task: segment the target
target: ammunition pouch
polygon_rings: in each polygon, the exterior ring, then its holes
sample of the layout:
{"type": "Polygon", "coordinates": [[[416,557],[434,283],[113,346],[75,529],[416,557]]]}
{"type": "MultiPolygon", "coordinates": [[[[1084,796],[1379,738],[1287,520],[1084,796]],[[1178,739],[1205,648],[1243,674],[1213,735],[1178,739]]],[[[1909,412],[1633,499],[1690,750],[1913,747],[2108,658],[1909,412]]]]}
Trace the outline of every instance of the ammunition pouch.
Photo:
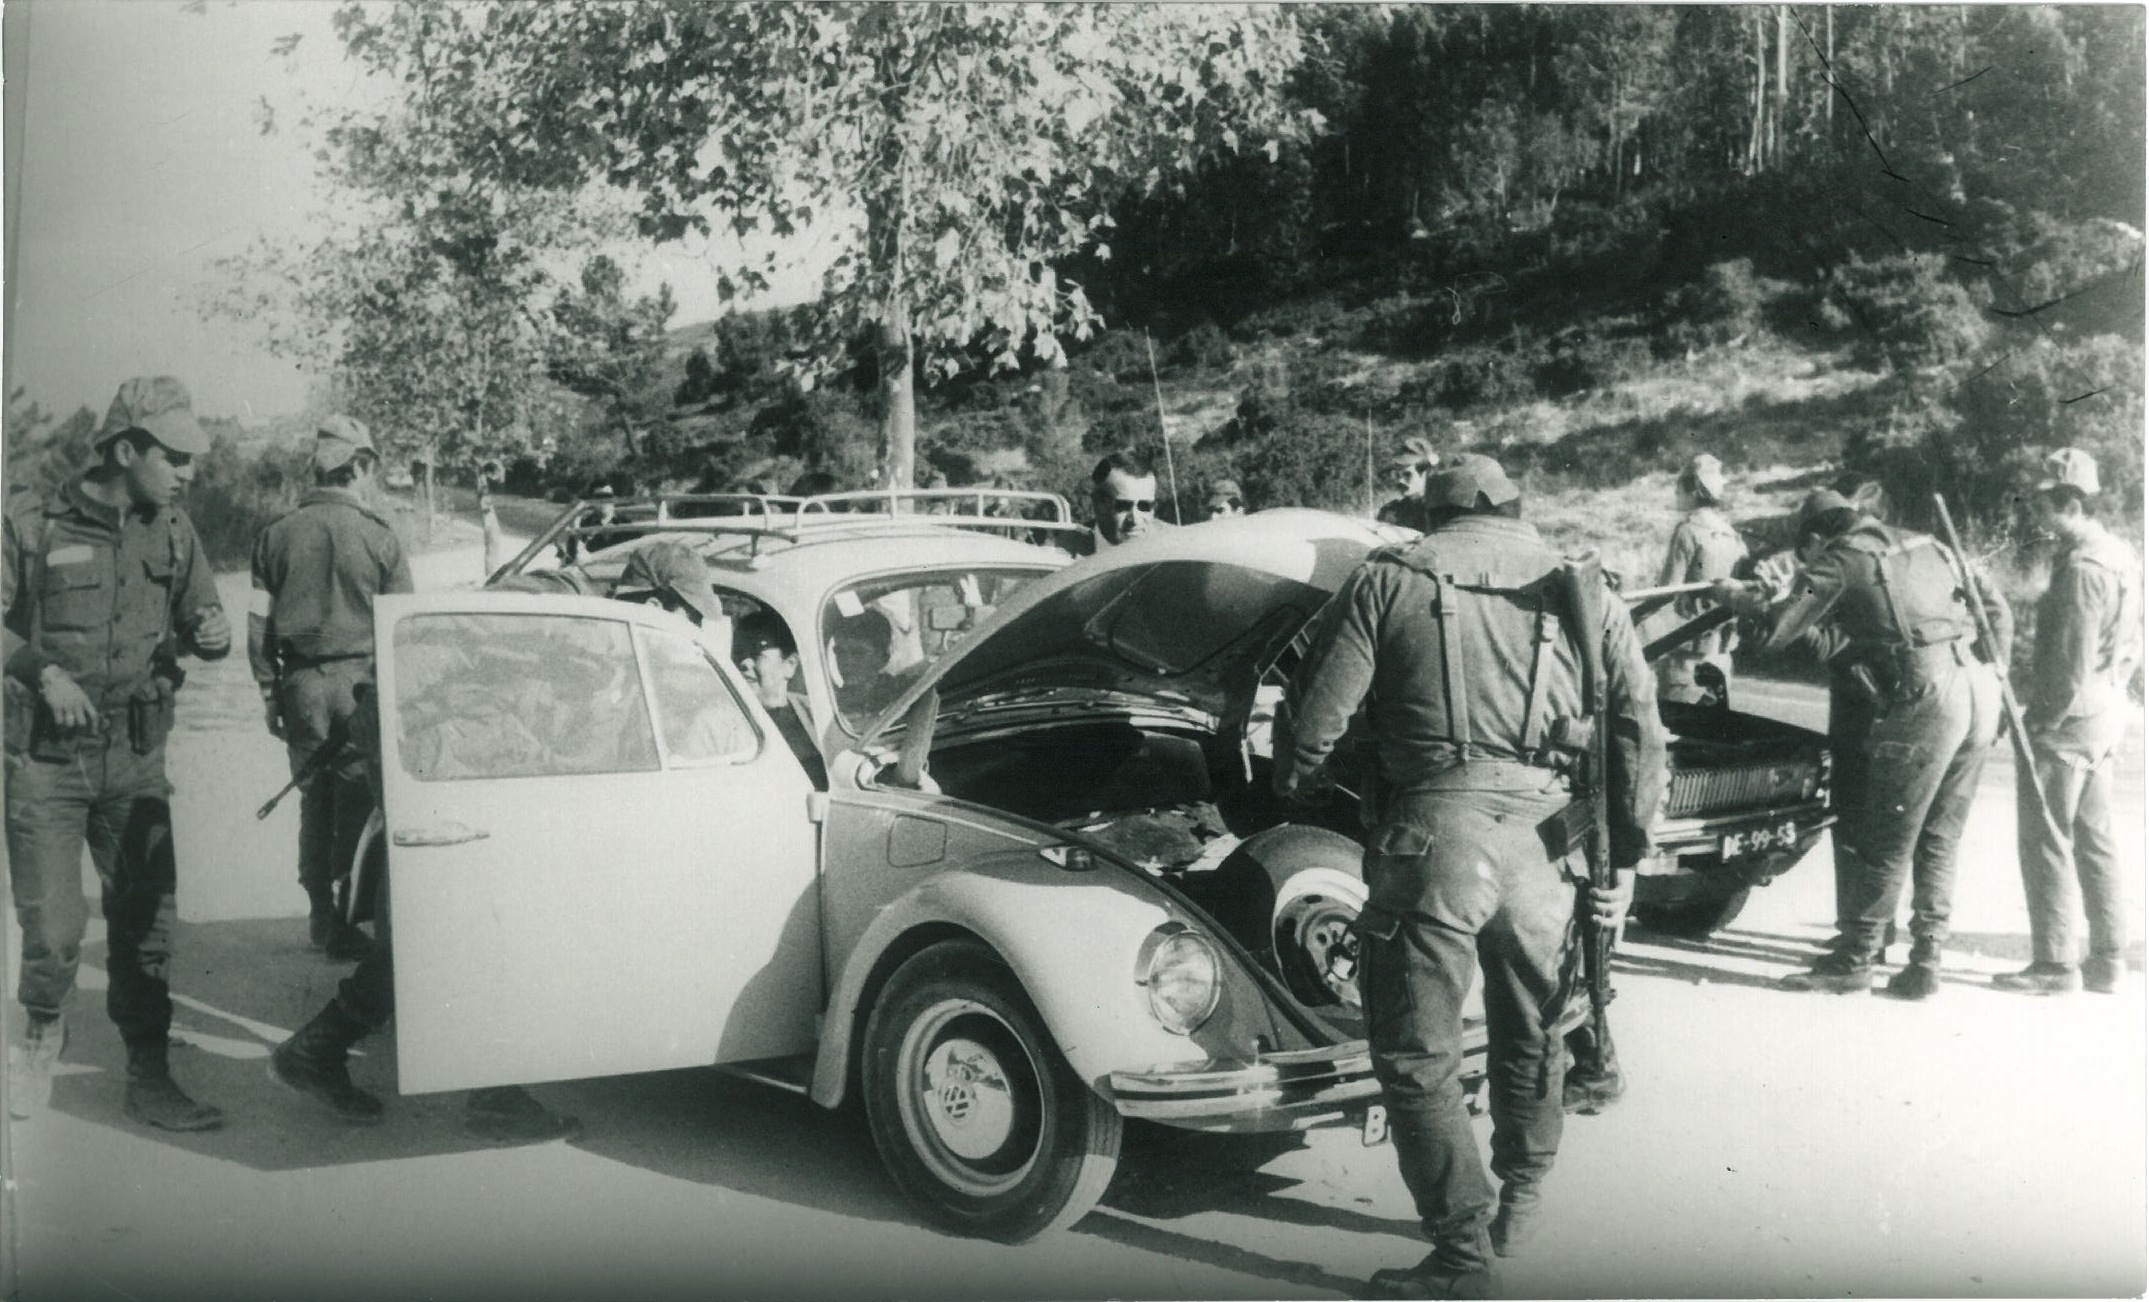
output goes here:
{"type": "Polygon", "coordinates": [[[128,736],[131,747],[138,754],[149,754],[162,745],[172,729],[176,712],[176,686],[164,677],[153,677],[132,694],[127,705],[128,736]]]}

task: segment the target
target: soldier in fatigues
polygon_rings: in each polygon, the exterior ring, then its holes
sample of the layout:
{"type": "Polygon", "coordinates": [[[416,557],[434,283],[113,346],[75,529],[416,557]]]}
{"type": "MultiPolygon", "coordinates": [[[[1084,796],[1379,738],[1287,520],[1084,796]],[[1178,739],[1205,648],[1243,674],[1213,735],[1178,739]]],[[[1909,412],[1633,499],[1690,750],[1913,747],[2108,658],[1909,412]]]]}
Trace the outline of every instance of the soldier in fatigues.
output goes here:
{"type": "MultiPolygon", "coordinates": [[[[1519,517],[1519,493],[1490,459],[1469,454],[1443,463],[1424,488],[1429,534],[1405,546],[1377,550],[1328,603],[1287,696],[1274,783],[1287,796],[1314,786],[1361,702],[1377,763],[1366,799],[1368,900],[1360,919],[1361,981],[1373,1062],[1389,1112],[1399,1164],[1434,1250],[1417,1267],[1375,1273],[1376,1295],[1434,1297],[1485,1296],[1493,1254],[1513,1255],[1526,1237],[1561,1139],[1563,1062],[1555,1022],[1578,968],[1577,886],[1588,870],[1570,844],[1573,763],[1586,730],[1577,645],[1558,590],[1561,561],[1519,517]],[[1463,1003],[1480,965],[1484,974],[1497,1206],[1481,1165],[1459,1082],[1463,1003]]],[[[1593,920],[1614,925],[1623,914],[1664,793],[1665,752],[1650,672],[1624,607],[1607,595],[1594,615],[1607,676],[1610,832],[1619,886],[1589,892],[1593,920]]]]}
{"type": "MultiPolygon", "coordinates": [[[[1832,670],[1831,734],[1837,734],[1839,712],[1856,720],[1854,750],[1839,755],[1838,784],[1856,787],[1856,802],[1840,805],[1835,835],[1838,875],[1837,934],[1829,951],[1807,971],[1789,975],[1779,983],[1786,989],[1850,993],[1866,991],[1908,875],[1913,881],[1910,963],[1887,982],[1889,995],[1920,1000],[1938,993],[1940,952],[1948,933],[1956,848],[1982,767],[2000,726],[1999,681],[1993,666],[1975,655],[1976,625],[1968,603],[1980,600],[2000,645],[1988,652],[2004,665],[2011,640],[2012,613],[1987,582],[1965,593],[1952,552],[1930,536],[1888,526],[1864,515],[1839,495],[1822,489],[1809,497],[1799,513],[1801,572],[1773,608],[1772,647],[1801,646],[1832,670]],[[1835,693],[1855,698],[1838,711],[1835,693]]],[[[1761,609],[1766,596],[1734,580],[1725,580],[1717,595],[1736,607],[1761,609]]]]}
{"type": "MultiPolygon", "coordinates": [[[[334,414],[320,422],[313,453],[316,486],[296,508],[261,531],[253,551],[248,643],[252,671],[263,697],[268,730],[286,743],[291,772],[297,776],[334,732],[347,735],[356,686],[373,678],[373,601],[378,594],[412,592],[412,575],[399,540],[371,497],[378,457],[366,426],[351,418],[334,414]]],[[[372,804],[362,753],[347,745],[341,758],[303,784],[300,804],[299,881],[309,900],[310,942],[337,960],[355,960],[363,954],[367,939],[336,910],[333,884],[348,871],[372,804]]]]}
{"type": "Polygon", "coordinates": [[[4,528],[6,827],[11,888],[22,937],[18,996],[27,1014],[23,1041],[9,1060],[10,1113],[25,1118],[46,1106],[65,1035],[64,1009],[75,983],[87,918],[80,868],[85,842],[98,873],[109,954],[106,1007],[127,1049],[124,1113],[136,1121],[181,1132],[212,1129],[223,1123],[220,1109],[192,1100],[171,1078],[168,1057],[172,1004],[167,975],[175,916],[175,860],[164,758],[183,650],[208,660],[227,655],[232,638],[197,531],[173,499],[193,477],[192,459],[211,447],[182,384],[170,377],[134,378],[121,386],[98,437],[100,463],[45,495],[18,493],[6,506],[4,528]]]}
{"type": "MultiPolygon", "coordinates": [[[[1714,581],[1730,577],[1748,548],[1720,509],[1726,492],[1726,478],[1718,458],[1705,453],[1694,456],[1681,473],[1675,489],[1682,518],[1674,529],[1657,581],[1661,585],[1714,581]]],[[[1728,684],[1736,641],[1736,630],[1727,624],[1673,650],[1660,661],[1660,699],[1695,703],[1707,696],[1695,673],[1702,664],[1713,666],[1728,684]]],[[[1687,619],[1701,612],[1707,598],[1679,598],[1674,609],[1687,619]]]]}
{"type": "Polygon", "coordinates": [[[2026,773],[2018,773],[2018,831],[2020,862],[2030,916],[2033,961],[2024,971],[1996,976],[1993,983],[2004,989],[2040,994],[2064,993],[2079,987],[2112,994],[2124,976],[2128,919],[2112,826],[2112,775],[2117,750],[2133,708],[2126,689],[2141,660],[2143,597],[2140,559],[2091,514],[2100,486],[2096,463],[2088,454],[2070,447],[2046,458],[2047,477],[2036,487],[2041,522],[2059,539],[2050,584],[2038,604],[2032,680],[2023,715],[2044,793],[2044,807],[2026,773]],[[2074,922],[2085,911],[2088,925],[2088,955],[2080,958],[2074,922]]]}

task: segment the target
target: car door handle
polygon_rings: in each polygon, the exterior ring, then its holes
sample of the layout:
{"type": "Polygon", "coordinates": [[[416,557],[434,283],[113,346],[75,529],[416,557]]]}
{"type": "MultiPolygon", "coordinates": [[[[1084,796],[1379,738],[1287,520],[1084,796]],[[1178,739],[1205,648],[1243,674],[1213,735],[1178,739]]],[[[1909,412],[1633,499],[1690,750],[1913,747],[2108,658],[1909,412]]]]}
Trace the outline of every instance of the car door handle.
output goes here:
{"type": "Polygon", "coordinates": [[[489,838],[488,832],[452,820],[444,823],[426,827],[399,829],[392,834],[392,843],[399,847],[427,847],[450,846],[489,838]]]}

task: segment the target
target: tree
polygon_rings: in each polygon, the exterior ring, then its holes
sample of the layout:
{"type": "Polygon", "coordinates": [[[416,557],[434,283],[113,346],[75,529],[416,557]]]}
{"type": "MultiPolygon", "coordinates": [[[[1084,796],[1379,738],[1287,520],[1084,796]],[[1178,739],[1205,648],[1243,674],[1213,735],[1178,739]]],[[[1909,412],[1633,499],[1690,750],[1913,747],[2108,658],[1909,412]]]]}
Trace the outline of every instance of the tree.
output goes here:
{"type": "MultiPolygon", "coordinates": [[[[408,79],[445,65],[456,156],[471,176],[523,188],[573,190],[599,178],[639,198],[641,231],[660,240],[712,229],[790,237],[819,222],[841,229],[850,241],[827,274],[823,307],[831,340],[871,327],[880,353],[883,483],[910,483],[915,435],[915,374],[952,374],[961,351],[981,344],[1000,366],[1061,360],[1061,333],[1087,336],[1096,315],[1081,286],[1061,277],[1061,264],[1083,250],[1104,249],[1111,204],[1128,193],[1158,190],[1205,158],[1305,132],[1313,119],[1287,109],[1280,88],[1305,47],[1290,7],[1013,4],[855,5],[784,3],[710,5],[673,0],[604,4],[490,5],[477,18],[443,0],[405,0],[384,15],[352,6],[342,17],[347,52],[373,70],[408,79]]],[[[725,297],[767,285],[767,264],[718,276],[725,297]]]]}

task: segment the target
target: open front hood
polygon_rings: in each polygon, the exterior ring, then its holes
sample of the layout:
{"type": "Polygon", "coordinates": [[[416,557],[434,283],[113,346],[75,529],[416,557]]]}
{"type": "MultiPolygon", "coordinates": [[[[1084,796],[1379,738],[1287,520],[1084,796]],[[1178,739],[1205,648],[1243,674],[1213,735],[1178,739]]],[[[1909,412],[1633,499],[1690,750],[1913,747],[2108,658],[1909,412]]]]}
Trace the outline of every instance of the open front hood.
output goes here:
{"type": "Polygon", "coordinates": [[[1257,673],[1295,635],[1373,548],[1411,536],[1407,532],[1322,511],[1287,509],[1168,530],[1103,552],[1031,583],[898,699],[865,735],[867,748],[929,691],[937,692],[943,727],[982,707],[1042,705],[1057,700],[1117,698],[1131,706],[1215,722],[1239,694],[1250,693],[1257,673]]]}

